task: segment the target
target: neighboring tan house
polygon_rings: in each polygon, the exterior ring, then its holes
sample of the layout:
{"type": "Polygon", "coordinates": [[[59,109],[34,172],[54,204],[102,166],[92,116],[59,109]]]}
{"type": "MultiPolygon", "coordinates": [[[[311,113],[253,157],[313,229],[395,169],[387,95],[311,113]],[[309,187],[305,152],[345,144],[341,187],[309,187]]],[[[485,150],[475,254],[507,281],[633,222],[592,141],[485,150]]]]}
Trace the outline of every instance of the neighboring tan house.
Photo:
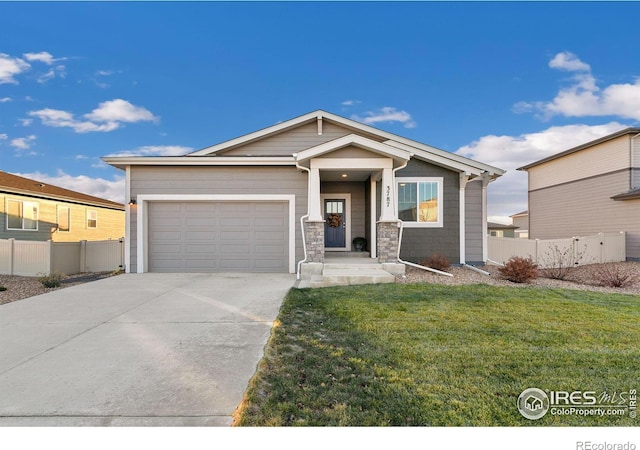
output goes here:
{"type": "Polygon", "coordinates": [[[396,262],[399,242],[399,217],[404,221],[400,257],[412,261],[420,261],[435,253],[442,253],[453,263],[481,263],[486,260],[486,190],[489,183],[503,174],[503,170],[405,138],[323,111],[316,111],[184,156],[170,157],[104,157],[105,162],[126,171],[126,197],[136,201],[128,209],[125,258],[128,272],[217,272],[221,271],[296,272],[297,262],[324,263],[326,255],[352,251],[352,240],[357,237],[366,238],[369,257],[380,262],[396,262]]]}
{"type": "Polygon", "coordinates": [[[496,237],[504,237],[515,238],[515,231],[517,227],[513,225],[508,225],[497,223],[492,222],[488,222],[488,235],[496,237]]]}
{"type": "Polygon", "coordinates": [[[69,242],[85,240],[93,241],[123,238],[125,229],[125,218],[124,205],[26,178],[0,171],[0,212],[2,223],[0,230],[0,239],[12,238],[19,240],[69,242]]]}
{"type": "Polygon", "coordinates": [[[529,235],[529,216],[528,211],[524,211],[517,213],[510,216],[512,220],[512,225],[516,227],[515,233],[515,237],[520,238],[528,239],[529,235]]]}
{"type": "Polygon", "coordinates": [[[626,232],[626,259],[640,260],[640,128],[628,128],[519,168],[528,172],[529,206],[529,238],[534,239],[549,239],[594,234],[600,232],[626,232]]]}

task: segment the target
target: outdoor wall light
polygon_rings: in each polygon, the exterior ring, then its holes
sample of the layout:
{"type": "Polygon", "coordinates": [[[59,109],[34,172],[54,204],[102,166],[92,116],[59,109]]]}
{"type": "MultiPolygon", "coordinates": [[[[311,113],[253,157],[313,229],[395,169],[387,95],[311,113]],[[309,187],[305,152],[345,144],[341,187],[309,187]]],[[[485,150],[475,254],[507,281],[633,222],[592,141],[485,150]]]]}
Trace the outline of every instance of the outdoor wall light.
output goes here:
{"type": "Polygon", "coordinates": [[[133,197],[131,197],[129,204],[130,205],[135,205],[136,203],[136,199],[133,197]]]}

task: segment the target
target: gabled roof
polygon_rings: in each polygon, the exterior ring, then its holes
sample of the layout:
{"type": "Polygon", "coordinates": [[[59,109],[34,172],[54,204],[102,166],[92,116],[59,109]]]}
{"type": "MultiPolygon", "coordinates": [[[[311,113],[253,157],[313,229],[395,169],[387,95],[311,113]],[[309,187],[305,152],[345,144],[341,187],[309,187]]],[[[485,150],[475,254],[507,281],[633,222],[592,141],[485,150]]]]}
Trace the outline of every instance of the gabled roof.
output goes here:
{"type": "Polygon", "coordinates": [[[525,171],[536,166],[580,151],[594,146],[623,136],[632,134],[636,135],[640,133],[640,128],[630,127],[603,137],[569,149],[531,163],[527,165],[518,168],[516,169],[525,171]]]}
{"type": "Polygon", "coordinates": [[[0,192],[15,194],[45,199],[57,200],[94,206],[98,206],[113,209],[124,210],[124,205],[119,203],[110,201],[52,185],[0,171],[0,192]]]}
{"type": "Polygon", "coordinates": [[[487,228],[490,229],[516,229],[520,228],[518,226],[503,224],[492,222],[487,222],[487,228]]]}
{"type": "MultiPolygon", "coordinates": [[[[321,110],[317,110],[248,134],[182,156],[172,157],[102,157],[104,161],[113,166],[123,169],[129,165],[282,165],[295,165],[298,157],[308,150],[325,151],[324,144],[300,151],[296,155],[286,156],[224,156],[225,152],[310,123],[326,121],[355,132],[344,138],[353,139],[355,135],[360,139],[366,139],[370,149],[383,148],[387,154],[405,155],[396,158],[408,159],[413,157],[448,168],[475,176],[486,175],[493,179],[505,174],[504,170],[391,133],[321,110]]],[[[332,147],[329,141],[326,145],[332,147]]]]}
{"type": "Polygon", "coordinates": [[[298,163],[316,157],[327,154],[348,146],[353,146],[365,149],[374,153],[389,157],[401,163],[405,163],[411,158],[412,154],[373,140],[354,134],[350,134],[304,150],[298,153],[293,155],[298,163]]]}
{"type": "Polygon", "coordinates": [[[431,160],[431,155],[437,156],[451,167],[455,163],[478,169],[496,176],[504,174],[504,170],[449,152],[391,133],[378,129],[374,127],[321,110],[317,110],[300,116],[248,134],[190,153],[185,157],[204,156],[212,156],[237,147],[292,129],[304,124],[311,123],[318,120],[327,120],[354,131],[378,136],[387,140],[385,144],[392,145],[415,154],[418,158],[431,160]]]}
{"type": "Polygon", "coordinates": [[[510,216],[509,217],[513,218],[521,216],[525,216],[528,215],[528,210],[523,211],[518,213],[516,213],[510,216]]]}

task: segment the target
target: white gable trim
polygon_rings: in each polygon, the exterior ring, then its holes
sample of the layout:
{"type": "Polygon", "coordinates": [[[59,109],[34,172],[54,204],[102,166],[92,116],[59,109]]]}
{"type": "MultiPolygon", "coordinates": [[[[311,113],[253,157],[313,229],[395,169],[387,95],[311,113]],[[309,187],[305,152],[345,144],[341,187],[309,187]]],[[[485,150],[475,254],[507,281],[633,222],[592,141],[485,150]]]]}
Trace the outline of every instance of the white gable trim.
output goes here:
{"type": "Polygon", "coordinates": [[[406,161],[410,159],[411,154],[405,150],[400,150],[379,142],[355,134],[351,134],[319,145],[302,151],[294,155],[298,163],[350,146],[354,146],[362,148],[366,150],[399,160],[406,161]]]}
{"type": "Polygon", "coordinates": [[[456,170],[456,171],[468,173],[478,176],[485,172],[485,171],[475,166],[472,166],[432,152],[423,150],[395,141],[386,141],[384,144],[408,151],[411,151],[416,158],[432,163],[456,170]]]}

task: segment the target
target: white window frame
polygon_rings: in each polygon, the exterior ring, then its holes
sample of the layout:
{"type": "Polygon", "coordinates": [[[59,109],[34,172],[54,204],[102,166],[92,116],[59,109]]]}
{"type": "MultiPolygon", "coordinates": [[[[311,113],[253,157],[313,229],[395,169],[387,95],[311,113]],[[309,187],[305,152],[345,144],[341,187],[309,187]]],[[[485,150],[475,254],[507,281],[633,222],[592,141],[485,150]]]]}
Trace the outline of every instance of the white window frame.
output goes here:
{"type": "MultiPolygon", "coordinates": [[[[405,183],[435,182],[437,183],[438,197],[438,222],[433,222],[402,221],[405,228],[443,228],[443,222],[444,200],[443,181],[443,177],[396,177],[396,205],[398,217],[399,217],[399,190],[400,184],[405,183]]],[[[417,209],[419,206],[417,203],[416,205],[417,209]]]]}
{"type": "Polygon", "coordinates": [[[97,229],[98,227],[98,211],[96,210],[92,210],[88,209],[86,212],[86,228],[89,229],[97,229]],[[89,225],[89,220],[93,220],[90,217],[91,212],[95,214],[95,224],[93,227],[89,225]]]}
{"type": "Polygon", "coordinates": [[[60,232],[67,233],[71,231],[71,207],[58,205],[57,218],[57,231],[60,232]],[[67,214],[67,219],[68,229],[66,230],[61,230],[60,227],[60,220],[61,214],[65,209],[67,214]]]}
{"type": "Polygon", "coordinates": [[[13,231],[39,231],[39,202],[28,201],[16,199],[7,198],[5,206],[6,224],[6,229],[13,231]],[[15,202],[21,204],[21,228],[11,228],[9,225],[9,202],[15,202]],[[35,218],[35,222],[36,226],[35,229],[29,228],[24,227],[25,216],[24,218],[25,205],[29,205],[31,207],[35,206],[36,211],[35,218]]]}

